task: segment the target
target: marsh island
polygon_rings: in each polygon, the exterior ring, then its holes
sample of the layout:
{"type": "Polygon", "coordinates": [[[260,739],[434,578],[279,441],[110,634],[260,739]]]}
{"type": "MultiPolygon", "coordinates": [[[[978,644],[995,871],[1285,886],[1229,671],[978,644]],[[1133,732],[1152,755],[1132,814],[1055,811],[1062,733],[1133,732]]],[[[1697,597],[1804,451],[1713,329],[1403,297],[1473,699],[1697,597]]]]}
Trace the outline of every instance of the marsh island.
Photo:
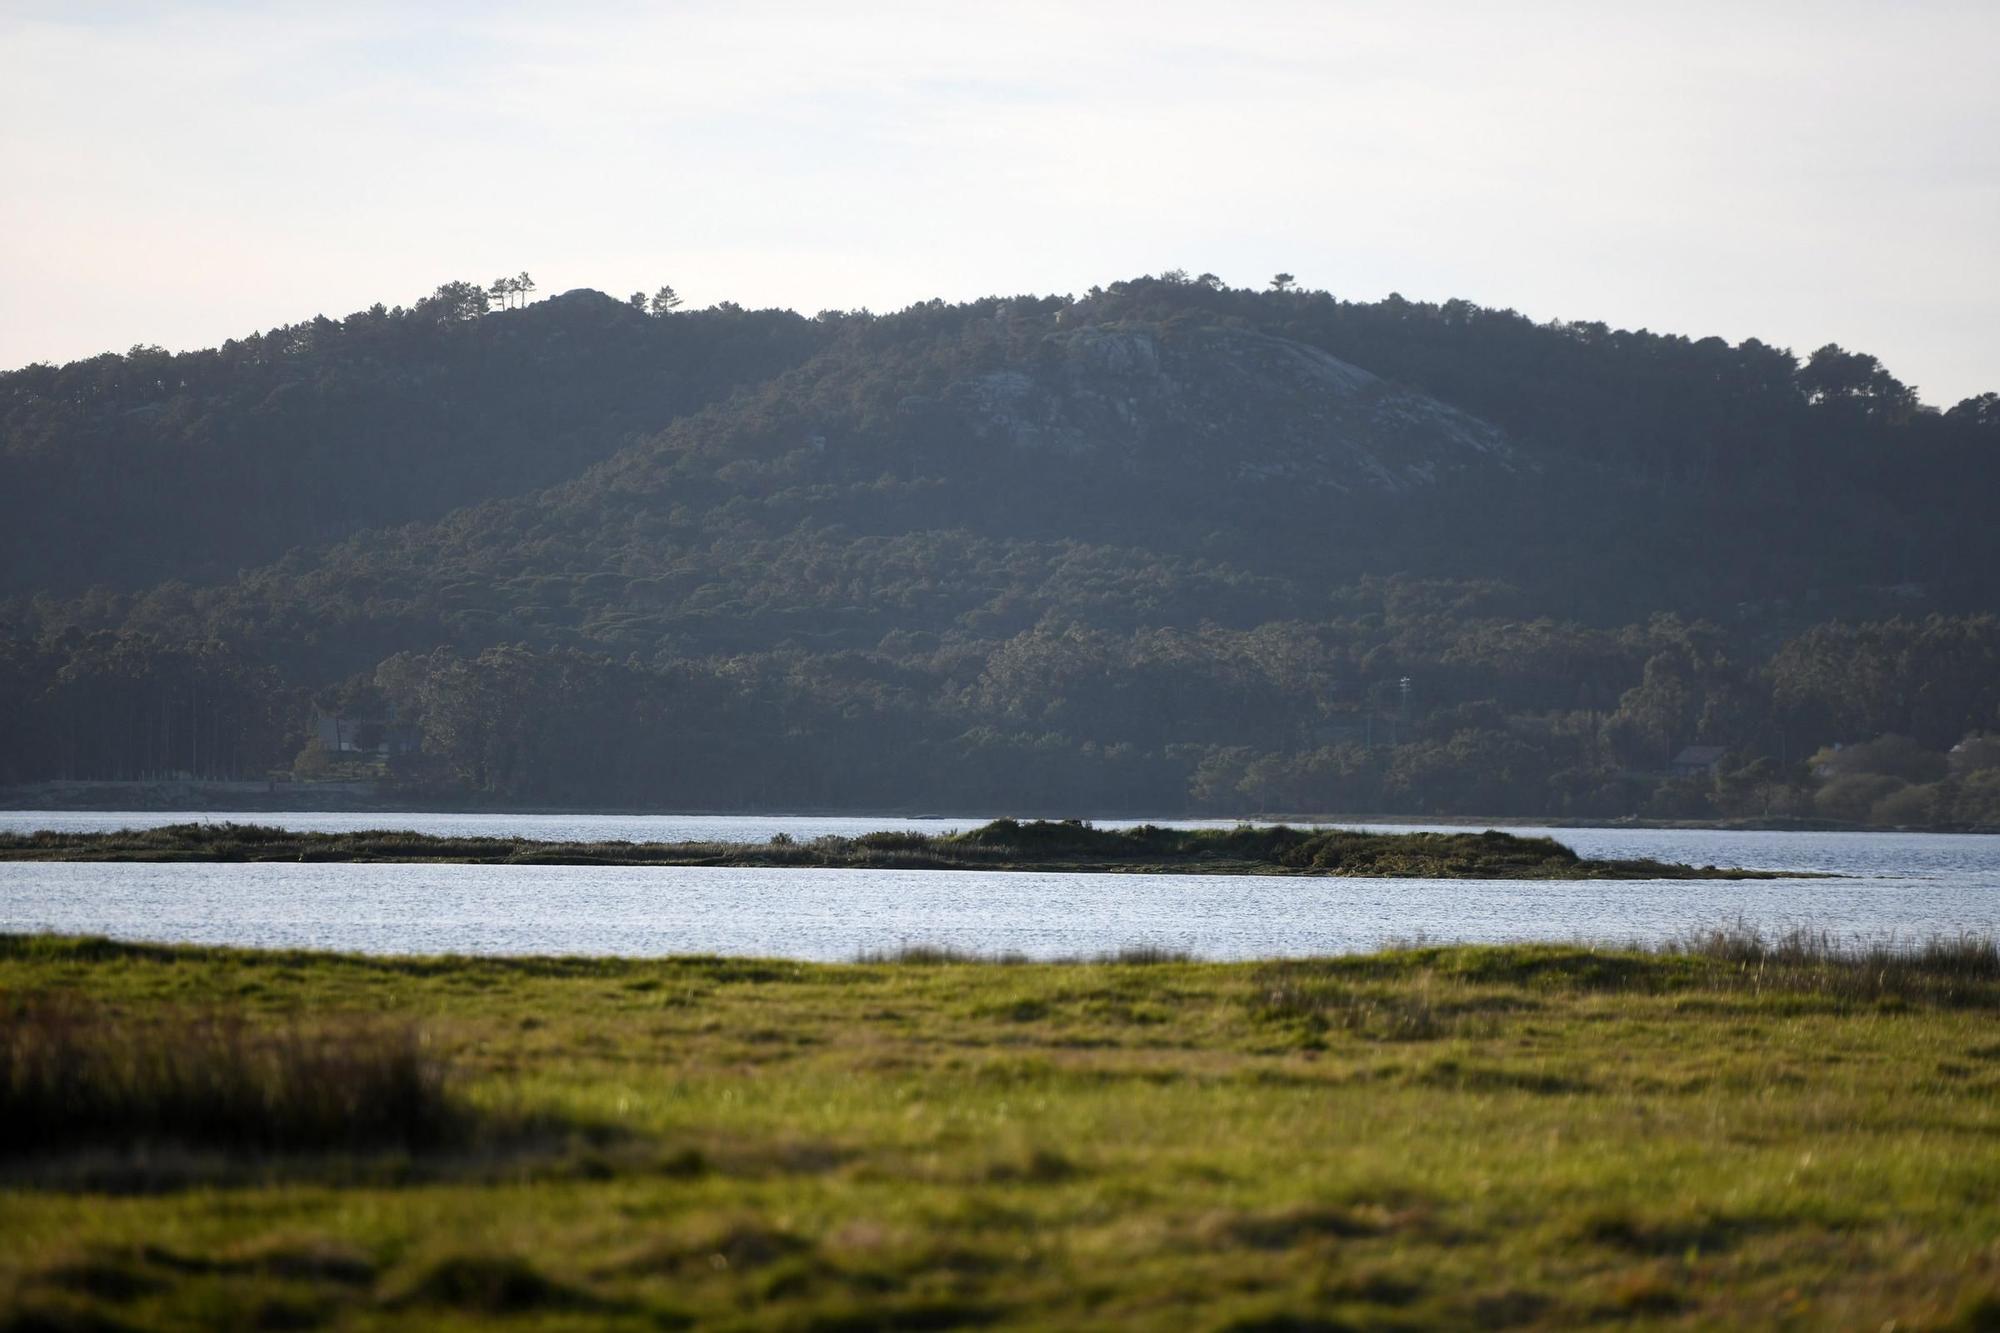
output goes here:
{"type": "Polygon", "coordinates": [[[764,843],[555,842],[505,837],[443,837],[404,831],[298,832],[257,825],[188,824],[104,833],[38,833],[0,837],[0,860],[153,861],[277,861],[840,868],[1516,879],[1757,879],[1801,877],[1798,872],[1696,866],[1645,859],[1592,859],[1550,837],[1524,837],[1499,831],[1392,833],[1284,826],[1195,829],[1157,827],[1099,828],[1082,821],[999,821],[946,835],[891,831],[799,841],[781,834],[764,843]]]}

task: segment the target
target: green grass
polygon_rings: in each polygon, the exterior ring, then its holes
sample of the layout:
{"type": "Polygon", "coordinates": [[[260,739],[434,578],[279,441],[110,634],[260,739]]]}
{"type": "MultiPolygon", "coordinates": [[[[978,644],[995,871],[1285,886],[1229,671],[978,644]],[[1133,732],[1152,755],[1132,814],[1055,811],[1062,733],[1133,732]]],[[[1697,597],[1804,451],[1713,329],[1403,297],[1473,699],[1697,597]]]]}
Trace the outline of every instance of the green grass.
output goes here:
{"type": "Polygon", "coordinates": [[[241,1035],[181,1057],[228,1067],[316,1032],[416,1032],[442,1093],[472,1124],[535,1123],[534,1134],[278,1141],[233,1135],[179,1147],[116,1118],[0,1152],[0,1328],[735,1327],[821,1329],[979,1326],[1212,1328],[1717,1327],[1993,1328],[2000,1303],[2000,959],[1987,940],[1851,953],[1807,935],[1772,941],[1729,932],[1659,953],[1570,947],[1416,948],[1368,956],[1223,965],[1166,957],[1002,966],[930,954],[829,966],[749,959],[371,958],[0,936],[0,1009],[56,1015],[123,1060],[137,1031],[229,1021],[241,1035]]]}
{"type": "Polygon", "coordinates": [[[1000,821],[949,835],[887,830],[848,838],[827,835],[801,844],[783,833],[765,843],[562,843],[513,838],[445,837],[389,830],[342,833],[303,833],[256,825],[187,824],[103,833],[0,834],[0,860],[415,862],[798,867],[1309,875],[1387,877],[1547,879],[1778,878],[1794,873],[1680,865],[1649,860],[1589,860],[1550,837],[1527,838],[1491,829],[1480,833],[1390,833],[1243,825],[1228,829],[1098,828],[1081,821],[1000,821]]]}

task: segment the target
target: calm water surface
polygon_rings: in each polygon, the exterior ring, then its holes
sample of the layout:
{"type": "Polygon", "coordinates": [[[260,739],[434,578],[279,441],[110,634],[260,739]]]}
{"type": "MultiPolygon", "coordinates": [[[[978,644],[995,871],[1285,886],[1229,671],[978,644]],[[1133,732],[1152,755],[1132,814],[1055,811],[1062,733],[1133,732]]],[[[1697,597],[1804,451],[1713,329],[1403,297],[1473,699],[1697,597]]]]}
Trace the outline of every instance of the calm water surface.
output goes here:
{"type": "MultiPolygon", "coordinates": [[[[0,931],[48,930],[149,940],[412,953],[749,954],[835,960],[914,943],[1051,958],[1157,944],[1217,959],[1346,952],[1417,937],[1459,941],[1554,940],[1655,941],[1738,920],[1773,931],[1802,925],[1853,937],[1920,937],[1969,931],[2000,935],[2000,838],[1892,833],[1786,833],[1698,830],[1513,829],[1552,833],[1587,855],[1840,873],[1845,880],[1546,882],[719,868],[397,865],[0,863],[0,931]]],[[[0,812],[0,829],[112,829],[197,820],[255,822],[302,830],[411,829],[438,834],[497,834],[547,839],[760,841],[779,831],[800,839],[889,828],[944,831],[981,820],[841,817],[91,812],[0,812]]]]}

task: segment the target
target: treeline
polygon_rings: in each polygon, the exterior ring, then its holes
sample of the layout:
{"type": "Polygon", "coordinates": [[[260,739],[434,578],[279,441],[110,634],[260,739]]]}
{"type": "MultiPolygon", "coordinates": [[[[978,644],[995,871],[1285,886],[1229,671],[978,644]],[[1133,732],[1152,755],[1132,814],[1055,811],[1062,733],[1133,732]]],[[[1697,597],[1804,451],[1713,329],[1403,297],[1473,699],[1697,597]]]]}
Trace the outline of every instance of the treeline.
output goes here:
{"type": "Polygon", "coordinates": [[[1188,632],[1044,625],[1003,640],[905,641],[897,651],[816,655],[789,651],[647,661],[526,645],[397,654],[337,685],[310,692],[249,669],[215,646],[172,648],[138,635],[78,635],[5,653],[9,780],[189,772],[257,777],[272,768],[326,771],[306,726],[314,712],[420,729],[422,752],[387,761],[384,776],[431,796],[516,803],[716,808],[837,807],[1234,814],[1249,811],[1510,816],[1789,818],[1927,825],[1977,825],[2000,821],[2000,743],[1978,737],[2000,729],[2000,619],[1982,616],[1817,627],[1764,657],[1744,657],[1721,629],[1666,617],[1611,632],[1549,621],[1446,622],[1407,608],[1436,600],[1394,585],[1376,589],[1385,611],[1351,619],[1188,632]],[[1686,746],[1718,747],[1721,760],[1679,773],[1673,762],[1686,746]]]}
{"type": "Polygon", "coordinates": [[[305,692],[288,687],[271,668],[254,666],[220,642],[168,643],[143,634],[83,633],[73,630],[38,643],[0,636],[0,783],[57,780],[146,780],[181,776],[205,779],[264,777],[274,768],[288,767],[304,736],[305,692]]]}

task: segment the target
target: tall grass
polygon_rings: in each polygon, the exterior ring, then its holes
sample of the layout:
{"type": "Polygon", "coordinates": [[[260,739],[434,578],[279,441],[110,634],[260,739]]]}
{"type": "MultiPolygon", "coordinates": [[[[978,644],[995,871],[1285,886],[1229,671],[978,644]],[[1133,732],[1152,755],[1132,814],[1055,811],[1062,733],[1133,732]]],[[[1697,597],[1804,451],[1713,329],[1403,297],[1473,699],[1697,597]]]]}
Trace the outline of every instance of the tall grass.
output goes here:
{"type": "Polygon", "coordinates": [[[1064,955],[1038,960],[1018,951],[983,952],[961,949],[947,945],[907,944],[891,949],[866,948],[855,955],[854,962],[861,964],[956,965],[985,965],[1018,966],[1039,962],[1048,965],[1072,965],[1082,963],[1105,965],[1156,965],[1193,962],[1197,960],[1191,952],[1159,945],[1137,944],[1087,955],[1064,955]]]}
{"type": "Polygon", "coordinates": [[[1255,966],[1247,999],[1260,1020],[1303,1023],[1314,1031],[1340,1029],[1378,1038],[1411,1040],[1491,1031],[1500,1016],[1545,994],[1752,996],[1755,1000],[1841,1008],[1862,1005],[2000,1011],[2000,943],[1990,936],[1964,934],[1903,941],[1842,938],[1830,931],[1798,929],[1771,934],[1739,921],[1655,944],[1526,943],[1474,946],[1421,942],[1370,954],[1274,960],[1255,966]]]}
{"type": "Polygon", "coordinates": [[[919,966],[958,965],[992,965],[1015,966],[1028,964],[1032,961],[1027,955],[1014,951],[986,953],[943,945],[921,944],[906,944],[891,948],[871,948],[860,951],[855,957],[855,963],[873,965],[893,964],[919,966]]]}
{"type": "Polygon", "coordinates": [[[1658,952],[1696,957],[1724,967],[1720,980],[1731,986],[1815,994],[1855,1000],[1900,999],[1948,1005],[2000,1005],[2000,940],[1970,933],[1913,940],[1845,940],[1825,930],[1797,928],[1772,935],[1740,922],[1690,935],[1662,946],[1658,952]]]}
{"type": "Polygon", "coordinates": [[[449,1092],[445,1069],[412,1026],[353,1021],[260,1029],[228,1016],[203,1014],[137,1020],[102,1009],[45,997],[24,997],[0,1009],[0,1156],[31,1155],[64,1148],[175,1145],[243,1151],[299,1151],[436,1147],[456,1140],[470,1128],[470,1117],[449,1092]]]}

